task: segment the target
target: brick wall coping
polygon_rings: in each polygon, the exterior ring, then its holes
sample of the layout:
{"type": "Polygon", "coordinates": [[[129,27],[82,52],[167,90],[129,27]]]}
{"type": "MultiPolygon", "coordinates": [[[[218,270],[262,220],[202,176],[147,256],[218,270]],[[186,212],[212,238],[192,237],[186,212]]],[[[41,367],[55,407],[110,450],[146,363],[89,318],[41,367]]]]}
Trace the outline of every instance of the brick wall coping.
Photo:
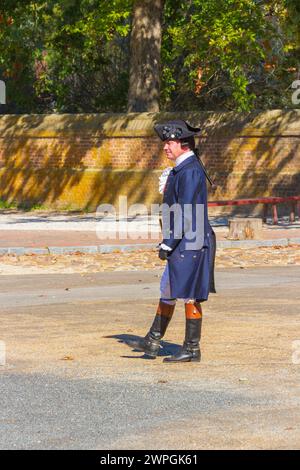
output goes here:
{"type": "Polygon", "coordinates": [[[165,113],[139,113],[117,114],[110,113],[100,114],[42,114],[20,115],[0,115],[0,138],[59,138],[78,137],[82,138],[101,137],[147,137],[154,136],[153,124],[158,121],[181,118],[201,127],[203,137],[213,137],[221,134],[239,137],[264,136],[268,137],[285,136],[293,136],[300,137],[300,110],[272,110],[245,114],[233,112],[199,112],[165,113]]]}

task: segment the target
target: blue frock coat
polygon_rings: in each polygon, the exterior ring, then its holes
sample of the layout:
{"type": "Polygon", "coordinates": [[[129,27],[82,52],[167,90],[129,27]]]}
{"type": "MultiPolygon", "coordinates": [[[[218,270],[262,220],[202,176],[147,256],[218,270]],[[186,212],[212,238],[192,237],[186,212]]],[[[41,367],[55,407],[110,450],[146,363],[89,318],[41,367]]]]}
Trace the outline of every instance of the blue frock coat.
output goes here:
{"type": "Polygon", "coordinates": [[[207,196],[206,177],[196,155],[192,155],[171,170],[167,180],[164,192],[162,217],[163,243],[170,247],[172,251],[168,258],[171,294],[173,298],[190,298],[199,301],[206,301],[210,292],[215,292],[214,285],[214,262],[216,245],[215,240],[215,235],[208,221],[207,206],[207,196]],[[173,211],[167,212],[163,209],[174,205],[181,208],[179,219],[175,216],[173,211]],[[183,223],[177,225],[181,216],[183,223]],[[202,218],[199,225],[199,214],[202,218]],[[198,224],[195,223],[198,216],[198,224]],[[189,210],[185,211],[188,206],[189,210]],[[194,238],[190,237],[194,234],[194,238]]]}

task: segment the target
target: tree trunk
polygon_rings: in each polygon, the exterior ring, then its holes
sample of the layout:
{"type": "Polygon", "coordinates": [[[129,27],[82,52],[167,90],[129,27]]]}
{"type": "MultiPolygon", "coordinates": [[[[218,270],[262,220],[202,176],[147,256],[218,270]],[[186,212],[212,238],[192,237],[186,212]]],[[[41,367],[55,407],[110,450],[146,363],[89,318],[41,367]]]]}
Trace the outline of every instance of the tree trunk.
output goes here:
{"type": "Polygon", "coordinates": [[[130,48],[130,71],[129,84],[128,107],[128,112],[155,112],[159,111],[160,80],[160,70],[161,34],[161,23],[164,4],[164,0],[135,0],[134,4],[130,48]]]}

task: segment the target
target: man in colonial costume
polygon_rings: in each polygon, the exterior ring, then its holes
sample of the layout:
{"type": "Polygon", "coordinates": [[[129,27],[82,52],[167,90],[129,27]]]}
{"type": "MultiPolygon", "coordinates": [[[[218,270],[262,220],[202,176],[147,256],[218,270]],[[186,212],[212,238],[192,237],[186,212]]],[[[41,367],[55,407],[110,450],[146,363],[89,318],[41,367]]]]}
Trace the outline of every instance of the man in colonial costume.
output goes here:
{"type": "Polygon", "coordinates": [[[174,311],[177,298],[184,300],[186,324],[184,343],[180,351],[173,356],[165,358],[163,362],[182,362],[201,361],[200,344],[202,320],[202,308],[201,303],[207,300],[210,292],[215,292],[213,275],[215,250],[215,235],[208,221],[207,204],[206,172],[196,153],[194,137],[200,130],[181,120],[175,120],[155,125],[154,129],[164,144],[164,150],[168,159],[174,162],[175,166],[170,171],[163,189],[162,222],[163,239],[159,248],[159,258],[167,261],[160,283],[160,300],[152,326],[146,336],[139,341],[136,348],[155,358],[159,352],[160,342],[165,333],[174,311]]]}

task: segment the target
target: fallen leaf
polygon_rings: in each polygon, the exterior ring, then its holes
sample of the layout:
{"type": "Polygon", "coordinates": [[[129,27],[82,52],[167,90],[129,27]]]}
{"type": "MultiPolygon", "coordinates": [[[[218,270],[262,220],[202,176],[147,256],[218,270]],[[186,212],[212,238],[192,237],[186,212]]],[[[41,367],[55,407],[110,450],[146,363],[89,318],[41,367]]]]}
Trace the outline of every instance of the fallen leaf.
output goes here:
{"type": "Polygon", "coordinates": [[[61,359],[61,360],[70,361],[74,360],[74,357],[70,355],[67,355],[62,358],[61,359]]]}

